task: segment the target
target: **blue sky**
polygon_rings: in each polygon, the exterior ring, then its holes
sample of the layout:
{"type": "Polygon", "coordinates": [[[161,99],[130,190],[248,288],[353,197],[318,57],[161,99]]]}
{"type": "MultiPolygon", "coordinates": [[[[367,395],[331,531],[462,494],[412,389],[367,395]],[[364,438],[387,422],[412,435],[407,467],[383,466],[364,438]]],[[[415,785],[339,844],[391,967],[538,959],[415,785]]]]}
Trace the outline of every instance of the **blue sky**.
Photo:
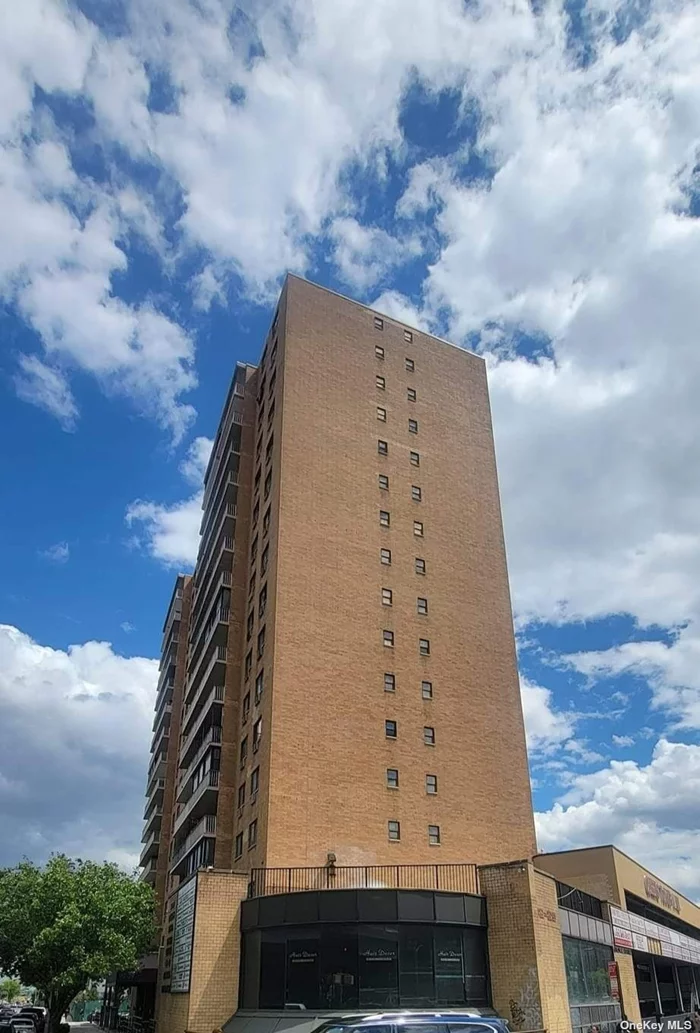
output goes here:
{"type": "Polygon", "coordinates": [[[685,891],[698,897],[700,766],[700,567],[697,388],[700,384],[698,325],[700,78],[691,41],[700,34],[698,5],[676,2],[503,5],[494,0],[335,0],[296,4],[125,0],[120,5],[30,0],[3,13],[0,51],[5,103],[0,119],[0,430],[3,434],[0,563],[0,824],[15,830],[1,848],[0,863],[59,849],[131,863],[136,856],[161,622],[176,570],[187,568],[195,552],[201,475],[234,362],[256,359],[287,268],[483,353],[488,365],[540,843],[545,849],[614,841],[685,891]],[[34,772],[21,761],[39,750],[44,764],[34,772]]]}

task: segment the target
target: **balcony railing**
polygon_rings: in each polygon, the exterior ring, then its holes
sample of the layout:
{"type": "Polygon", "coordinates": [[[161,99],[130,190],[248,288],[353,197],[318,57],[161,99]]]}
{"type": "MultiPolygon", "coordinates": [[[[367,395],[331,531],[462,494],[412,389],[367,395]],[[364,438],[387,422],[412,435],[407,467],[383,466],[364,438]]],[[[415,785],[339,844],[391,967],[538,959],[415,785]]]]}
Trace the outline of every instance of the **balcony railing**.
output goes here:
{"type": "Polygon", "coordinates": [[[217,703],[223,703],[224,697],[224,685],[214,687],[201,703],[198,711],[193,716],[194,705],[185,708],[183,722],[184,733],[181,739],[181,755],[185,754],[190,747],[211,706],[217,703]],[[192,723],[188,729],[188,723],[191,719],[192,723]]]}
{"type": "Polygon", "coordinates": [[[228,656],[227,646],[216,645],[204,669],[202,671],[202,665],[206,656],[206,651],[203,655],[198,665],[198,669],[194,671],[192,676],[188,681],[187,694],[188,692],[188,700],[191,704],[200,693],[203,687],[207,685],[212,674],[217,665],[226,663],[228,656]]]}
{"type": "MultiPolygon", "coordinates": [[[[177,793],[177,798],[180,802],[183,787],[185,786],[193,771],[210,746],[213,744],[220,744],[222,731],[221,726],[215,725],[209,728],[203,737],[195,753],[184,770],[178,782],[177,793]]],[[[188,798],[183,795],[183,799],[188,798]]]]}
{"type": "Polygon", "coordinates": [[[155,882],[158,860],[156,856],[147,861],[138,877],[140,881],[152,884],[155,882]]]}
{"type": "Polygon", "coordinates": [[[201,838],[205,836],[212,836],[216,834],[216,815],[205,815],[194,827],[186,837],[182,844],[173,852],[170,867],[173,868],[190,852],[201,838]]]}
{"type": "Polygon", "coordinates": [[[219,779],[219,769],[214,770],[210,770],[194,790],[191,797],[175,820],[174,827],[174,832],[177,833],[183,826],[188,818],[207,791],[215,789],[218,793],[219,779]]]}
{"type": "Polygon", "coordinates": [[[252,870],[249,891],[251,898],[285,893],[332,889],[401,889],[434,890],[471,894],[479,894],[477,866],[473,864],[426,864],[416,865],[299,867],[295,868],[257,868],[252,870]]]}
{"type": "Polygon", "coordinates": [[[234,538],[230,535],[212,535],[205,554],[197,563],[197,581],[198,589],[197,594],[193,601],[192,613],[195,620],[198,613],[200,600],[208,598],[211,581],[216,577],[216,573],[220,568],[229,569],[233,562],[234,538]],[[231,553],[230,564],[224,564],[224,556],[231,553]]]}
{"type": "Polygon", "coordinates": [[[140,856],[140,865],[144,866],[147,861],[152,857],[157,856],[159,850],[160,840],[160,830],[151,833],[146,840],[140,856]]]}
{"type": "Polygon", "coordinates": [[[161,802],[157,799],[160,794],[164,792],[165,782],[165,778],[158,778],[156,779],[150,779],[147,787],[146,798],[146,805],[144,811],[144,820],[147,820],[153,807],[161,802]]]}
{"type": "Polygon", "coordinates": [[[142,838],[143,843],[152,831],[160,830],[163,816],[163,808],[160,806],[156,806],[151,812],[145,822],[144,831],[142,838]]]}
{"type": "Polygon", "coordinates": [[[155,731],[164,715],[165,714],[172,714],[172,705],[173,697],[171,694],[165,696],[156,710],[152,727],[152,730],[155,731]]]}

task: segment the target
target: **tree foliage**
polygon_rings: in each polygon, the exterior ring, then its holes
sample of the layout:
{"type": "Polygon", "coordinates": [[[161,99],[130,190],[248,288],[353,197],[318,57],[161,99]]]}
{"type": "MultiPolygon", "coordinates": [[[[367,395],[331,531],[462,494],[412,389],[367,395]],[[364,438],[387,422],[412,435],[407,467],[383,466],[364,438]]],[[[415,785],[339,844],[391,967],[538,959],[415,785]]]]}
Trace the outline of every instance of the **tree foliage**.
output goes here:
{"type": "Polygon", "coordinates": [[[0,870],[0,969],[37,988],[50,1012],[50,1033],[56,1033],[61,1017],[75,996],[92,981],[104,977],[109,971],[134,968],[140,956],[151,948],[154,938],[154,897],[151,887],[137,881],[113,864],[97,864],[56,855],[41,869],[27,860],[13,868],[0,870]]]}
{"type": "Polygon", "coordinates": [[[9,977],[0,980],[0,1000],[6,1001],[11,1004],[19,997],[22,992],[22,985],[19,979],[9,977]]]}

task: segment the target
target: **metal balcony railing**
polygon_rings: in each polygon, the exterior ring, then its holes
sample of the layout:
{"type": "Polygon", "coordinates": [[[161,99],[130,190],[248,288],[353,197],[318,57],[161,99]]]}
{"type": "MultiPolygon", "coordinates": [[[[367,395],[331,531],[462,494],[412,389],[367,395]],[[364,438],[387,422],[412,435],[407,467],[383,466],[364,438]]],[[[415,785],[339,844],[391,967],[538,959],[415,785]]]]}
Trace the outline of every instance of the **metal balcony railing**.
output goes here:
{"type": "Polygon", "coordinates": [[[211,836],[216,834],[216,815],[206,815],[196,823],[194,827],[188,834],[180,846],[173,852],[171,860],[170,867],[173,868],[194,848],[201,838],[205,836],[211,836]]]}
{"type": "Polygon", "coordinates": [[[284,893],[332,889],[407,889],[436,890],[472,894],[479,894],[477,866],[473,864],[424,864],[418,865],[357,866],[338,866],[283,868],[257,868],[252,870],[249,891],[251,898],[284,893]]]}

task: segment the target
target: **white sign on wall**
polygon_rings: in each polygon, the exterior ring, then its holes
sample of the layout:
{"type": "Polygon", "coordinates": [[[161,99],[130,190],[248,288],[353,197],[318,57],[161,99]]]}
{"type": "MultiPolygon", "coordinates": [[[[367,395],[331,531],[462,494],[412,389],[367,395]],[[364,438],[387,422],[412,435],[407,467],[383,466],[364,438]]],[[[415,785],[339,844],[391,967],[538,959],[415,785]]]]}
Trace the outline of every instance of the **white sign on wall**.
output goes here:
{"type": "Polygon", "coordinates": [[[196,895],[197,879],[195,875],[179,892],[176,907],[173,940],[173,945],[170,993],[188,993],[190,986],[196,895]]]}

